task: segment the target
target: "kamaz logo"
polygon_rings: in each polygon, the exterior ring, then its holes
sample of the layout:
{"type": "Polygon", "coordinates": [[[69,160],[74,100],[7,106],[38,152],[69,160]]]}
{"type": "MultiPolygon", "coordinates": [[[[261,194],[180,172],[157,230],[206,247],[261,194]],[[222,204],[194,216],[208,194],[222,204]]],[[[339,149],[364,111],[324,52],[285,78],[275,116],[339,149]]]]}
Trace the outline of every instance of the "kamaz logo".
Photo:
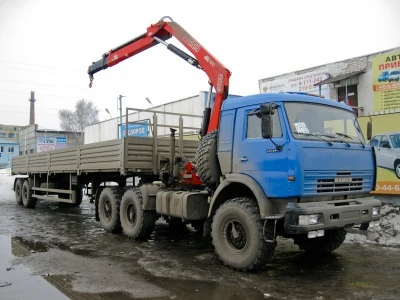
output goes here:
{"type": "Polygon", "coordinates": [[[350,177],[338,177],[334,179],[334,182],[337,183],[350,183],[352,182],[352,178],[350,177]]]}
{"type": "Polygon", "coordinates": [[[193,51],[198,52],[199,52],[201,48],[199,44],[194,40],[187,36],[183,36],[182,39],[192,50],[193,48],[193,51]]]}
{"type": "Polygon", "coordinates": [[[217,81],[217,85],[216,89],[219,94],[222,90],[223,82],[223,74],[218,74],[217,81]]]}

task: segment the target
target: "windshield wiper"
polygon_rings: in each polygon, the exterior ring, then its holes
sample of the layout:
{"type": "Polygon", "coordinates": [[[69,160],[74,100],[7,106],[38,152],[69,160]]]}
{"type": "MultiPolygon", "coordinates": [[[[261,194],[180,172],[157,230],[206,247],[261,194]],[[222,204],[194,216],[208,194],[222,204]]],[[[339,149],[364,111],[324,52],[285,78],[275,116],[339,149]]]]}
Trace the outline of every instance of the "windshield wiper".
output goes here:
{"type": "Polygon", "coordinates": [[[337,132],[334,133],[337,134],[337,135],[352,139],[356,138],[357,139],[359,140],[362,145],[363,148],[365,148],[365,146],[361,139],[355,136],[351,136],[343,133],[337,132]]]}
{"type": "Polygon", "coordinates": [[[320,138],[322,140],[328,143],[328,145],[332,146],[333,144],[328,140],[322,137],[324,136],[318,133],[307,133],[293,132],[300,135],[302,135],[311,136],[320,138]]]}

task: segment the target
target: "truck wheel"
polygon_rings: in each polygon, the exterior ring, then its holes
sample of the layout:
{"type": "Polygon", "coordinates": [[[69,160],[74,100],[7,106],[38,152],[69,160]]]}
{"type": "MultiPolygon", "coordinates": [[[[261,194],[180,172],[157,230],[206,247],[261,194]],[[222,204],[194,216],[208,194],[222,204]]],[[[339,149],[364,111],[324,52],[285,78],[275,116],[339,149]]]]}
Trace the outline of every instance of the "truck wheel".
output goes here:
{"type": "Polygon", "coordinates": [[[400,160],[396,160],[394,164],[394,167],[395,173],[398,179],[399,178],[400,180],[400,160]]]}
{"type": "Polygon", "coordinates": [[[293,238],[294,239],[294,243],[298,245],[300,249],[304,250],[306,252],[311,254],[315,254],[319,255],[329,253],[333,251],[339,247],[344,241],[346,237],[347,231],[343,228],[338,229],[326,230],[324,236],[315,238],[309,239],[306,234],[302,234],[293,238]]]}
{"type": "MultiPolygon", "coordinates": [[[[274,253],[276,242],[266,242],[263,235],[263,223],[259,214],[255,200],[247,198],[235,198],[224,203],[217,211],[213,219],[211,235],[216,252],[224,264],[237,270],[246,271],[264,268],[268,260],[274,253]]],[[[265,238],[269,240],[273,240],[273,228],[268,225],[265,229],[265,238]]]]}
{"type": "Polygon", "coordinates": [[[32,191],[31,186],[28,179],[26,180],[24,180],[22,187],[22,191],[21,195],[23,206],[27,208],[35,208],[35,207],[37,203],[37,199],[32,197],[32,191]]]}
{"type": "Polygon", "coordinates": [[[22,199],[22,189],[23,181],[21,179],[17,179],[15,185],[15,196],[17,204],[21,205],[23,204],[22,199]]]}
{"type": "Polygon", "coordinates": [[[205,185],[211,188],[215,188],[219,184],[221,173],[221,171],[217,155],[217,140],[218,134],[217,130],[216,130],[209,133],[203,137],[199,144],[195,159],[199,177],[203,181],[205,185]]]}
{"type": "Polygon", "coordinates": [[[120,212],[121,221],[121,225],[123,229],[123,233],[127,236],[139,240],[144,240],[149,238],[153,231],[155,227],[155,223],[158,218],[158,216],[156,212],[152,210],[143,210],[142,194],[139,188],[130,189],[125,192],[122,198],[120,212]]]}
{"type": "Polygon", "coordinates": [[[120,210],[121,197],[122,193],[119,188],[104,188],[101,193],[99,198],[98,207],[98,211],[100,223],[103,228],[107,231],[113,233],[120,233],[121,231],[120,214],[119,210],[120,210]]]}

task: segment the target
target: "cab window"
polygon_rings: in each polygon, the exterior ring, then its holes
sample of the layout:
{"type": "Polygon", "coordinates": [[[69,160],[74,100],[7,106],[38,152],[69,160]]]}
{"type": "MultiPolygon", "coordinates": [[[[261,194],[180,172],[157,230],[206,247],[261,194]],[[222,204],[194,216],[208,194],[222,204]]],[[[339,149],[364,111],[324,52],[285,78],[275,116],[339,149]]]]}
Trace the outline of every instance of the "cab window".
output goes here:
{"type": "MultiPolygon", "coordinates": [[[[262,138],[261,129],[261,116],[260,116],[256,114],[248,114],[247,117],[247,131],[246,138],[250,139],[253,138],[262,138]]],[[[273,137],[281,137],[283,136],[281,126],[279,115],[279,114],[277,110],[273,116],[272,114],[273,122],[273,137]]]]}

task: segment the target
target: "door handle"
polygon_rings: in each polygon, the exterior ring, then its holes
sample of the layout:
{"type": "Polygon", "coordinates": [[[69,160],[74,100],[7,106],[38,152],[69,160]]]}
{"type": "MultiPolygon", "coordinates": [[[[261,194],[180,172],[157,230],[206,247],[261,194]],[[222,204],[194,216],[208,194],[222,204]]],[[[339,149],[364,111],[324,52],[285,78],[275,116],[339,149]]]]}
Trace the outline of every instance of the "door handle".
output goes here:
{"type": "Polygon", "coordinates": [[[248,160],[247,156],[243,156],[245,157],[240,157],[240,161],[248,161],[248,160]]]}

